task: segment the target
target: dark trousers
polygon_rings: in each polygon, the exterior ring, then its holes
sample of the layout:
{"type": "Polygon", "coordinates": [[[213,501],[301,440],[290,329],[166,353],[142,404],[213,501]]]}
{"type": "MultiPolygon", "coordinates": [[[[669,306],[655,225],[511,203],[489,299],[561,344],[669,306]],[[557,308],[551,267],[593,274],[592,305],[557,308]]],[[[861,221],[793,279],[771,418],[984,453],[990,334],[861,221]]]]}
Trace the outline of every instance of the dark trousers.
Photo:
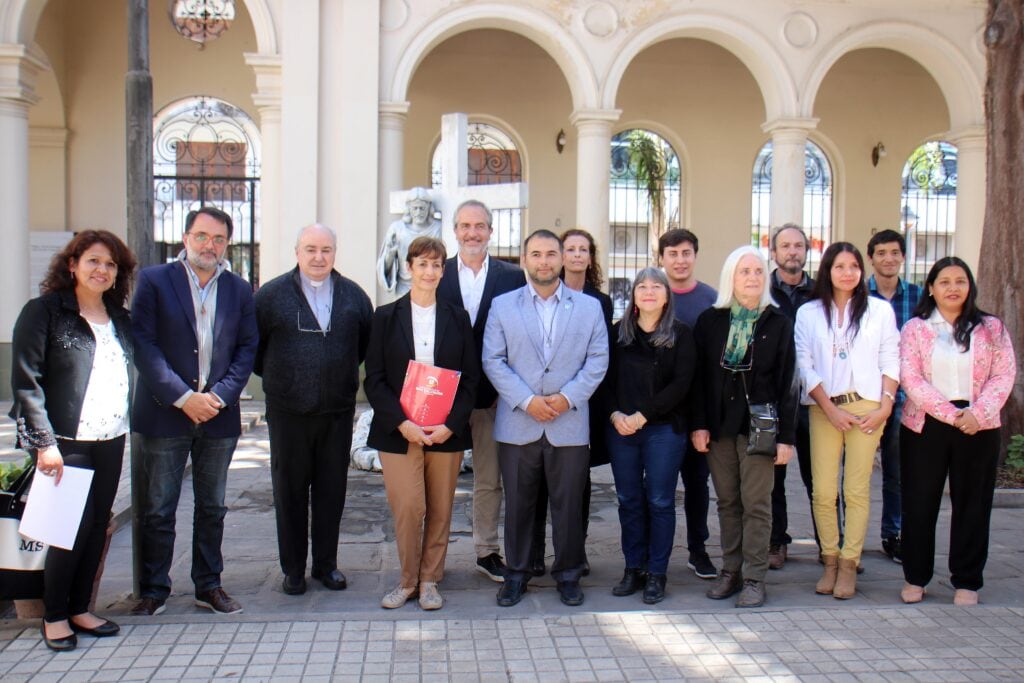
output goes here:
{"type": "Polygon", "coordinates": [[[498,454],[505,494],[505,547],[509,580],[527,581],[531,575],[529,571],[537,514],[537,493],[541,481],[545,481],[549,495],[552,524],[552,538],[555,554],[551,574],[558,581],[578,581],[582,570],[584,542],[582,534],[582,498],[589,467],[589,450],[586,445],[555,447],[543,436],[537,441],[522,446],[498,442],[498,454]]]}
{"type": "MultiPolygon", "coordinates": [[[[772,521],[770,545],[785,545],[791,543],[792,539],[788,532],[788,510],[785,483],[788,465],[775,466],[774,475],[774,484],[771,497],[772,521]]],[[[796,444],[799,471],[806,490],[809,506],[812,499],[812,482],[810,458],[809,416],[807,406],[800,406],[798,416],[796,435],[796,444]]],[[[815,540],[817,541],[817,531],[814,527],[815,540]]],[[[812,510],[811,521],[814,526],[812,510]]]]}
{"type": "Polygon", "coordinates": [[[901,426],[900,439],[903,530],[902,534],[903,570],[906,581],[916,586],[926,586],[934,575],[935,531],[945,482],[948,473],[952,513],[949,547],[949,567],[952,585],[957,589],[978,590],[983,586],[983,571],[987,560],[990,519],[1000,441],[999,429],[983,430],[970,437],[958,429],[927,416],[921,435],[901,426]]]}
{"type": "MultiPolygon", "coordinates": [[[[549,500],[546,483],[542,480],[538,488],[537,494],[536,513],[531,553],[531,563],[536,564],[543,564],[546,550],[546,527],[548,514],[549,500]]],[[[590,505],[592,490],[592,485],[589,468],[588,468],[582,499],[582,517],[583,523],[582,532],[584,544],[589,531],[590,505]]],[[[584,562],[586,559],[586,551],[584,546],[584,562]]]]}
{"type": "Polygon", "coordinates": [[[710,473],[706,455],[695,450],[689,442],[685,447],[680,470],[681,478],[684,488],[684,508],[687,533],[687,548],[691,554],[706,552],[705,544],[710,535],[707,523],[710,497],[708,483],[710,473]]]}
{"type": "Polygon", "coordinates": [[[64,461],[64,465],[92,470],[94,474],[73,548],[69,550],[53,547],[48,548],[44,568],[44,595],[45,621],[56,622],[88,611],[94,582],[106,540],[106,533],[121,471],[125,439],[123,435],[114,439],[103,441],[59,441],[58,445],[64,461]]]}
{"type": "Polygon", "coordinates": [[[223,558],[221,549],[226,511],[225,498],[228,469],[239,437],[212,438],[206,435],[202,424],[192,427],[192,434],[178,437],[133,437],[133,448],[139,448],[145,468],[146,492],[142,507],[140,581],[140,597],[166,600],[171,590],[170,570],[174,552],[176,513],[183,482],[185,463],[191,458],[194,501],[191,578],[197,593],[220,587],[220,576],[223,570],[223,558]]]}
{"type": "Polygon", "coordinates": [[[900,457],[899,446],[900,424],[903,402],[898,400],[884,426],[884,431],[880,445],[882,477],[883,478],[882,495],[881,538],[899,537],[901,532],[900,457]]]}
{"type": "Polygon", "coordinates": [[[271,472],[276,518],[280,563],[283,573],[289,576],[305,575],[308,543],[307,532],[312,545],[312,570],[317,573],[326,573],[336,569],[340,524],[345,504],[352,435],[354,410],[322,415],[298,415],[267,407],[267,415],[271,454],[271,472]]]}

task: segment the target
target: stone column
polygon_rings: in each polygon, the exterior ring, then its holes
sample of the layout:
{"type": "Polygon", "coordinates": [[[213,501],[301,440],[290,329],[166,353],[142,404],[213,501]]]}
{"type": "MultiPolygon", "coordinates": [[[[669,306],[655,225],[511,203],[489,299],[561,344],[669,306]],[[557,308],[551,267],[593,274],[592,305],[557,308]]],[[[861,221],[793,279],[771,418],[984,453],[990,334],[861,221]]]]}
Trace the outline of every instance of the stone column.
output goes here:
{"type": "Polygon", "coordinates": [[[569,120],[577,131],[576,225],[587,230],[594,236],[600,258],[600,264],[604,272],[608,272],[608,259],[610,239],[609,224],[609,186],[612,125],[620,118],[621,110],[586,109],[574,111],[569,120]]]}
{"type": "Polygon", "coordinates": [[[390,223],[395,217],[390,212],[390,193],[404,189],[404,134],[410,102],[379,102],[378,172],[378,211],[377,242],[380,243],[390,223]]]}
{"type": "Polygon", "coordinates": [[[983,125],[968,127],[952,132],[947,139],[957,147],[957,182],[956,229],[953,241],[953,253],[965,260],[976,274],[981,251],[986,202],[987,169],[986,160],[986,133],[983,125]]]}
{"type": "Polygon", "coordinates": [[[772,137],[772,177],[770,223],[773,228],[789,222],[803,225],[803,204],[805,172],[805,148],[809,131],[816,127],[818,119],[793,118],[789,119],[776,119],[762,125],[762,129],[772,137]]]}
{"type": "Polygon", "coordinates": [[[247,53],[244,58],[256,75],[257,91],[252,97],[260,116],[260,245],[259,272],[260,282],[264,283],[288,269],[291,264],[283,259],[287,238],[281,228],[281,198],[282,194],[281,157],[281,56],[271,54],[247,53]]]}
{"type": "Polygon", "coordinates": [[[10,384],[9,379],[10,360],[9,350],[14,324],[23,304],[33,295],[30,291],[29,186],[29,135],[28,110],[37,100],[34,90],[36,77],[41,70],[48,68],[45,58],[21,44],[0,44],[0,151],[0,239],[5,247],[0,250],[0,270],[4,275],[4,286],[0,293],[0,346],[8,347],[7,353],[0,353],[0,377],[3,381],[3,394],[7,395],[10,384]]]}

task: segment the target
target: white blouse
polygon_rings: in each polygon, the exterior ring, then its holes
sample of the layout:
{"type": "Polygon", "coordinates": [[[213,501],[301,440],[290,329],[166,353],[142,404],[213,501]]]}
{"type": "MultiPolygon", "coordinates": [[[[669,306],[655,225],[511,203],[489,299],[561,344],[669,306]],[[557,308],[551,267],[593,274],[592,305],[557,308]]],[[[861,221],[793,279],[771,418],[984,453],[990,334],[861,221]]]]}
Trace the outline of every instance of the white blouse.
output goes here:
{"type": "Polygon", "coordinates": [[[798,369],[802,386],[802,403],[809,405],[816,403],[808,393],[820,384],[829,397],[855,391],[868,400],[881,401],[883,388],[882,375],[899,381],[899,334],[893,309],[890,303],[873,297],[868,297],[868,306],[863,315],[856,336],[849,332],[849,307],[844,313],[844,328],[837,328],[837,310],[833,305],[831,326],[826,320],[823,307],[820,301],[809,302],[798,309],[795,328],[795,340],[798,369]]]}
{"type": "Polygon", "coordinates": [[[436,303],[428,307],[422,307],[410,301],[412,309],[412,322],[415,352],[415,360],[429,365],[434,365],[434,351],[436,324],[436,303]]]}
{"type": "Polygon", "coordinates": [[[955,331],[953,325],[946,321],[936,308],[928,320],[936,334],[931,361],[931,384],[949,401],[970,401],[973,385],[973,353],[974,345],[966,352],[962,350],[955,340],[955,331]]]}
{"type": "Polygon", "coordinates": [[[109,321],[105,324],[89,323],[96,341],[93,363],[83,401],[83,405],[75,439],[81,441],[99,441],[113,439],[128,432],[128,401],[129,383],[127,361],[124,351],[114,331],[113,323],[109,321]]]}

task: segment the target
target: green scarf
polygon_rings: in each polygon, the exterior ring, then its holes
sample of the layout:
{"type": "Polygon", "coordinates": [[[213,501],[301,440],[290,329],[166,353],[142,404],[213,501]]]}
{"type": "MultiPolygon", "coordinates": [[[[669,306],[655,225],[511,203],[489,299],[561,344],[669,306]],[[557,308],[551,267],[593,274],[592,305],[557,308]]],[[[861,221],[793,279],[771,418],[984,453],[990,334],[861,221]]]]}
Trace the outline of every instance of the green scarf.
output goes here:
{"type": "Polygon", "coordinates": [[[730,308],[730,327],[725,349],[724,358],[726,365],[735,366],[742,364],[747,352],[753,333],[754,327],[761,313],[759,309],[748,309],[742,306],[734,300],[730,308]]]}

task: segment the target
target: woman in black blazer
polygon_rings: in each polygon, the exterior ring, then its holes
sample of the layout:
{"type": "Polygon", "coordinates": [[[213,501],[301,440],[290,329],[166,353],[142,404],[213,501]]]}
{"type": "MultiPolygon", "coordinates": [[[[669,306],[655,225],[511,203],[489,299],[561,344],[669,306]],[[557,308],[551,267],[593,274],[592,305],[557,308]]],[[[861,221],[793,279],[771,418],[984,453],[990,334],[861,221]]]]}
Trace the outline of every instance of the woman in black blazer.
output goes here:
{"type": "Polygon", "coordinates": [[[462,307],[436,298],[436,290],[442,276],[446,252],[443,242],[431,237],[420,237],[411,242],[406,259],[413,280],[410,292],[395,302],[378,308],[374,313],[365,365],[365,392],[374,412],[367,444],[379,450],[387,495],[394,519],[396,540],[402,571],[400,585],[383,597],[382,608],[399,608],[418,592],[422,609],[438,609],[444,604],[436,586],[443,576],[456,483],[465,450],[473,446],[468,421],[475,402],[475,392],[480,373],[480,363],[468,314],[462,307]],[[452,408],[444,424],[420,427],[408,418],[399,402],[409,360],[462,372],[452,408]]]}
{"type": "Polygon", "coordinates": [[[135,257],[118,237],[105,230],[80,231],[53,260],[40,288],[43,295],[26,303],[14,327],[12,381],[13,405],[9,416],[17,422],[17,446],[33,454],[37,476],[54,476],[58,485],[65,465],[93,470],[92,483],[72,550],[49,547],[44,568],[44,619],[40,629],[46,645],[53,650],[71,650],[77,646],[76,631],[100,637],[116,635],[120,627],[89,612],[92,589],[106,539],[106,531],[120,476],[129,412],[132,352],[129,315],[124,308],[136,265],[135,257]]]}

